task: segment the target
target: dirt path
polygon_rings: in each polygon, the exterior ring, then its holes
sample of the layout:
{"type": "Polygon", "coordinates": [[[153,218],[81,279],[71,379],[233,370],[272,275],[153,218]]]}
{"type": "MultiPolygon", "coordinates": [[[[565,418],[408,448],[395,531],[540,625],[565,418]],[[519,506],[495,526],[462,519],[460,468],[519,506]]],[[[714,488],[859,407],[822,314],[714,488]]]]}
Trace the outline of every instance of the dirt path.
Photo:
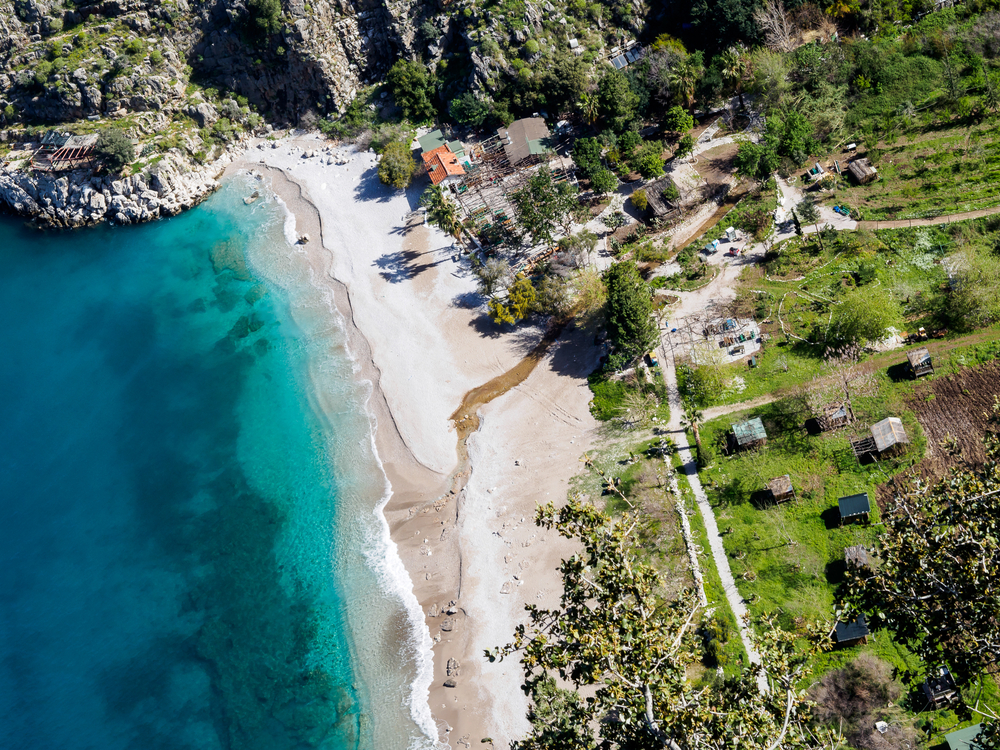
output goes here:
{"type": "MultiPolygon", "coordinates": [[[[681,472],[685,475],[694,494],[705,526],[713,559],[722,584],[727,601],[737,621],[740,637],[750,663],[761,664],[761,657],[753,647],[748,622],[748,614],[743,597],[738,590],[723,545],[714,512],[700,483],[695,453],[687,441],[686,433],[681,424],[683,409],[678,388],[672,347],[662,338],[660,348],[664,364],[664,374],[667,386],[670,409],[670,422],[668,426],[682,461],[681,472]]],[[[762,672],[758,679],[758,686],[763,693],[768,691],[767,677],[762,672]]]]}
{"type": "Polygon", "coordinates": [[[877,221],[861,221],[857,223],[857,228],[871,230],[897,228],[903,228],[938,225],[1000,214],[1000,206],[995,207],[935,217],[926,219],[912,219],[877,221]]]}
{"type": "Polygon", "coordinates": [[[708,408],[703,410],[703,420],[706,422],[723,415],[739,411],[750,409],[770,403],[784,397],[785,394],[773,393],[750,400],[708,408]]]}

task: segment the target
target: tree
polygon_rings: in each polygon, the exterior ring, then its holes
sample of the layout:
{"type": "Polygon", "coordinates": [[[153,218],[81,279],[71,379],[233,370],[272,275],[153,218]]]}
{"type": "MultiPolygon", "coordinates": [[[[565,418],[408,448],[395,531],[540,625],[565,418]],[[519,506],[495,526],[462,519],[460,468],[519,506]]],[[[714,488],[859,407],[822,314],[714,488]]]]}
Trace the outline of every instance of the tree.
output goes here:
{"type": "Polygon", "coordinates": [[[110,172],[118,173],[127,165],[135,159],[135,150],[131,140],[119,128],[105,128],[100,131],[95,147],[95,155],[104,162],[110,172]]]}
{"type": "Polygon", "coordinates": [[[951,267],[954,271],[952,290],[947,299],[947,308],[950,321],[955,328],[966,330],[990,325],[1000,319],[1000,295],[996,294],[1000,286],[1000,259],[992,254],[971,249],[962,251],[951,259],[951,267]]]}
{"type": "Polygon", "coordinates": [[[756,9],[753,14],[754,20],[764,36],[765,42],[768,47],[779,52],[788,53],[794,49],[798,31],[790,15],[786,10],[782,0],[765,0],[762,6],[756,9]]]}
{"type": "Polygon", "coordinates": [[[734,162],[736,172],[739,176],[755,180],[761,185],[767,182],[780,163],[780,157],[771,146],[765,143],[755,143],[748,140],[740,143],[734,162]]]}
{"type": "Polygon", "coordinates": [[[599,80],[597,92],[598,111],[614,132],[619,133],[624,132],[635,117],[638,103],[638,97],[632,89],[626,76],[618,70],[610,70],[599,80]]]}
{"type": "Polygon", "coordinates": [[[640,149],[629,158],[630,167],[644,178],[649,179],[660,176],[664,173],[664,162],[662,157],[663,145],[658,141],[649,141],[644,143],[640,149]]]}
{"type": "Polygon", "coordinates": [[[648,207],[648,197],[644,189],[636,189],[630,196],[632,203],[638,211],[645,212],[648,207]]]}
{"type": "Polygon", "coordinates": [[[811,224],[815,226],[821,249],[825,249],[823,245],[822,234],[819,230],[819,225],[820,215],[813,196],[807,194],[799,203],[794,210],[794,214],[798,221],[805,224],[811,224]]]}
{"type": "Polygon", "coordinates": [[[694,63],[690,57],[686,57],[671,68],[667,76],[669,88],[673,96],[683,103],[684,107],[691,107],[694,102],[694,94],[702,72],[694,63]]]}
{"type": "Polygon", "coordinates": [[[685,134],[680,139],[674,152],[674,158],[681,159],[685,158],[694,152],[695,140],[691,134],[685,134]]]}
{"type": "Polygon", "coordinates": [[[563,591],[558,608],[546,609],[527,603],[528,622],[517,626],[512,643],[485,653],[491,661],[519,654],[525,674],[524,691],[533,699],[531,735],[516,745],[519,750],[669,749],[690,750],[730,747],[743,750],[823,748],[824,742],[804,728],[810,713],[797,685],[809,675],[808,659],[830,642],[822,628],[809,627],[804,634],[784,632],[770,620],[764,620],[754,644],[761,654],[761,665],[752,665],[740,675],[702,688],[694,688],[685,670],[701,651],[693,624],[699,606],[695,594],[689,589],[673,600],[662,597],[663,583],[657,570],[637,556],[632,532],[641,519],[628,513],[615,522],[594,507],[574,498],[559,510],[550,503],[537,509],[536,522],[542,528],[581,542],[582,552],[561,563],[563,591]],[[560,690],[552,683],[555,673],[575,690],[560,690]],[[758,689],[758,677],[769,686],[767,692],[758,689]],[[799,638],[807,645],[802,651],[795,648],[799,638]],[[587,688],[585,701],[577,691],[587,688]]]}
{"type": "Polygon", "coordinates": [[[721,55],[721,72],[724,79],[738,95],[741,108],[745,108],[743,93],[743,87],[750,74],[750,58],[748,50],[741,42],[724,51],[721,55]]]}
{"type": "Polygon", "coordinates": [[[604,194],[611,192],[617,188],[619,182],[617,177],[611,170],[602,168],[597,173],[592,176],[590,181],[592,189],[597,193],[604,194]]]}
{"type": "Polygon", "coordinates": [[[552,242],[554,229],[560,226],[566,231],[579,205],[576,188],[567,182],[553,182],[550,169],[544,166],[533,175],[526,186],[513,194],[513,202],[518,213],[520,223],[531,236],[535,243],[552,242]]]}
{"type": "Polygon", "coordinates": [[[657,331],[652,319],[652,301],[649,288],[639,275],[636,264],[632,260],[613,263],[604,273],[604,281],[607,288],[607,314],[609,335],[618,352],[632,361],[645,354],[657,340],[657,331]]]}
{"type": "Polygon", "coordinates": [[[683,133],[694,128],[694,117],[686,110],[682,106],[674,105],[667,112],[664,118],[663,125],[668,130],[677,133],[683,133]]]}
{"type": "Polygon", "coordinates": [[[410,148],[409,144],[399,141],[393,141],[386,146],[382,153],[378,168],[378,176],[384,184],[400,189],[406,188],[411,182],[417,165],[410,148]]]}
{"type": "Polygon", "coordinates": [[[470,92],[466,92],[451,101],[449,107],[450,114],[459,124],[475,127],[481,126],[490,113],[490,104],[488,100],[480,99],[470,92]]]}
{"type": "Polygon", "coordinates": [[[584,178],[592,181],[594,176],[604,168],[601,160],[603,149],[600,143],[595,137],[579,138],[575,143],[572,153],[573,160],[584,178]]]}
{"type": "Polygon", "coordinates": [[[387,75],[387,82],[394,100],[401,108],[405,117],[416,122],[426,121],[434,117],[436,110],[431,98],[434,94],[434,83],[423,64],[415,61],[400,59],[392,66],[387,75]]]}
{"type": "Polygon", "coordinates": [[[479,282],[479,291],[485,296],[493,297],[504,285],[510,273],[509,265],[504,261],[498,258],[490,258],[475,269],[479,282]]]}
{"type": "Polygon", "coordinates": [[[432,185],[422,194],[420,201],[421,205],[427,208],[428,218],[441,229],[457,239],[461,236],[462,226],[455,204],[446,198],[441,187],[432,185]]]}
{"type": "Polygon", "coordinates": [[[249,34],[257,39],[261,39],[280,32],[282,28],[282,9],[280,0],[248,0],[247,7],[246,25],[249,34]]]}
{"type": "MultiPolygon", "coordinates": [[[[994,433],[985,435],[986,461],[976,469],[953,469],[951,476],[930,487],[919,482],[897,499],[885,518],[885,529],[879,539],[878,565],[870,569],[849,572],[846,605],[850,611],[865,611],[872,626],[889,628],[894,634],[893,640],[904,644],[924,661],[929,672],[937,666],[947,665],[961,684],[1000,662],[1000,525],[1000,437],[994,433]]],[[[993,428],[1000,426],[1000,401],[995,401],[991,417],[993,428]]]]}
{"type": "Polygon", "coordinates": [[[864,344],[878,341],[886,337],[887,328],[900,324],[902,319],[899,305],[882,286],[856,289],[848,294],[843,301],[834,308],[829,334],[829,340],[843,344],[864,344]]]}
{"type": "Polygon", "coordinates": [[[694,397],[690,395],[685,397],[683,403],[684,415],[682,419],[682,426],[690,428],[696,443],[698,462],[701,467],[705,467],[709,464],[708,456],[704,454],[700,433],[700,426],[704,418],[703,413],[699,408],[694,397]]]}

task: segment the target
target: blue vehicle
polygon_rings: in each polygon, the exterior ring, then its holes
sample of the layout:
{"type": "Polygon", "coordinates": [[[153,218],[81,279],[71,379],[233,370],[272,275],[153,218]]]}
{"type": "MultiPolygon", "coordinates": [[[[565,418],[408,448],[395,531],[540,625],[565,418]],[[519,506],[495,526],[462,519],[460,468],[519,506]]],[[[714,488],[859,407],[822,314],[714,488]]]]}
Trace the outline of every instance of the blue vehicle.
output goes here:
{"type": "Polygon", "coordinates": [[[833,208],[834,212],[843,216],[849,217],[850,213],[848,209],[840,206],[834,206],[833,208]]]}

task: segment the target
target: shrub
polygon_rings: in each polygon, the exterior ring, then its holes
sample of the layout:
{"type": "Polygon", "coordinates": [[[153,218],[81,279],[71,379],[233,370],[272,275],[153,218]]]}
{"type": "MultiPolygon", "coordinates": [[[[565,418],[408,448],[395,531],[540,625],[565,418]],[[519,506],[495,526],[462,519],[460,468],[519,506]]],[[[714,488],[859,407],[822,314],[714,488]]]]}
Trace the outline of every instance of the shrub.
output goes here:
{"type": "Polygon", "coordinates": [[[466,92],[449,103],[449,111],[451,115],[458,123],[474,127],[481,126],[490,113],[489,100],[479,100],[472,92],[466,92]]]}
{"type": "Polygon", "coordinates": [[[382,154],[378,169],[379,178],[384,184],[401,189],[405,188],[411,183],[416,164],[409,144],[399,141],[394,141],[386,146],[382,154]]]}
{"type": "Polygon", "coordinates": [[[424,65],[418,62],[401,59],[394,64],[387,75],[387,81],[394,100],[401,108],[405,117],[416,122],[428,120],[435,115],[435,108],[431,98],[434,92],[435,86],[424,65]]]}
{"type": "Polygon", "coordinates": [[[636,209],[644,213],[648,207],[648,197],[644,189],[638,189],[633,192],[631,196],[631,200],[636,209]]]}
{"type": "Polygon", "coordinates": [[[149,55],[151,66],[157,67],[163,63],[164,58],[162,52],[158,49],[154,49],[149,55]]]}
{"type": "Polygon", "coordinates": [[[246,24],[251,35],[260,38],[278,33],[282,27],[282,9],[280,0],[248,0],[247,9],[246,24]]]}
{"type": "Polygon", "coordinates": [[[536,55],[539,51],[539,43],[534,39],[530,39],[525,43],[525,48],[526,52],[530,55],[536,55]]]}
{"type": "Polygon", "coordinates": [[[640,174],[644,178],[648,179],[660,176],[664,173],[662,153],[662,145],[656,141],[651,141],[646,143],[629,159],[630,167],[640,174]]]}
{"type": "Polygon", "coordinates": [[[591,186],[594,191],[600,194],[604,194],[612,191],[618,186],[618,179],[613,172],[607,169],[599,169],[591,178],[591,186]]]}
{"type": "Polygon", "coordinates": [[[33,77],[34,83],[39,87],[44,87],[52,73],[54,69],[53,63],[44,59],[36,65],[33,77]]]}
{"type": "Polygon", "coordinates": [[[95,148],[96,155],[102,160],[111,172],[120,172],[124,167],[135,159],[135,151],[132,142],[119,128],[107,128],[100,131],[95,148]]]}

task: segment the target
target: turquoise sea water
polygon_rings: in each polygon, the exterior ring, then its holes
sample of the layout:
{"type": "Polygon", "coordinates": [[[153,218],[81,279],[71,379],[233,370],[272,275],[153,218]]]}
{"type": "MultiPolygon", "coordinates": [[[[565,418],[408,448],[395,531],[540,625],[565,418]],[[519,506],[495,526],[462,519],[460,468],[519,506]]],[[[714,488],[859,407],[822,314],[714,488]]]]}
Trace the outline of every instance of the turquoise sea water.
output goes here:
{"type": "Polygon", "coordinates": [[[401,748],[421,746],[428,722],[412,685],[423,667],[397,565],[386,565],[387,544],[378,505],[386,488],[371,447],[370,427],[335,318],[323,291],[312,286],[282,232],[283,215],[274,202],[245,207],[240,199],[249,189],[239,178],[197,209],[174,219],[134,228],[102,228],[70,233],[43,233],[0,219],[0,635],[0,749],[19,750],[401,748]]]}

